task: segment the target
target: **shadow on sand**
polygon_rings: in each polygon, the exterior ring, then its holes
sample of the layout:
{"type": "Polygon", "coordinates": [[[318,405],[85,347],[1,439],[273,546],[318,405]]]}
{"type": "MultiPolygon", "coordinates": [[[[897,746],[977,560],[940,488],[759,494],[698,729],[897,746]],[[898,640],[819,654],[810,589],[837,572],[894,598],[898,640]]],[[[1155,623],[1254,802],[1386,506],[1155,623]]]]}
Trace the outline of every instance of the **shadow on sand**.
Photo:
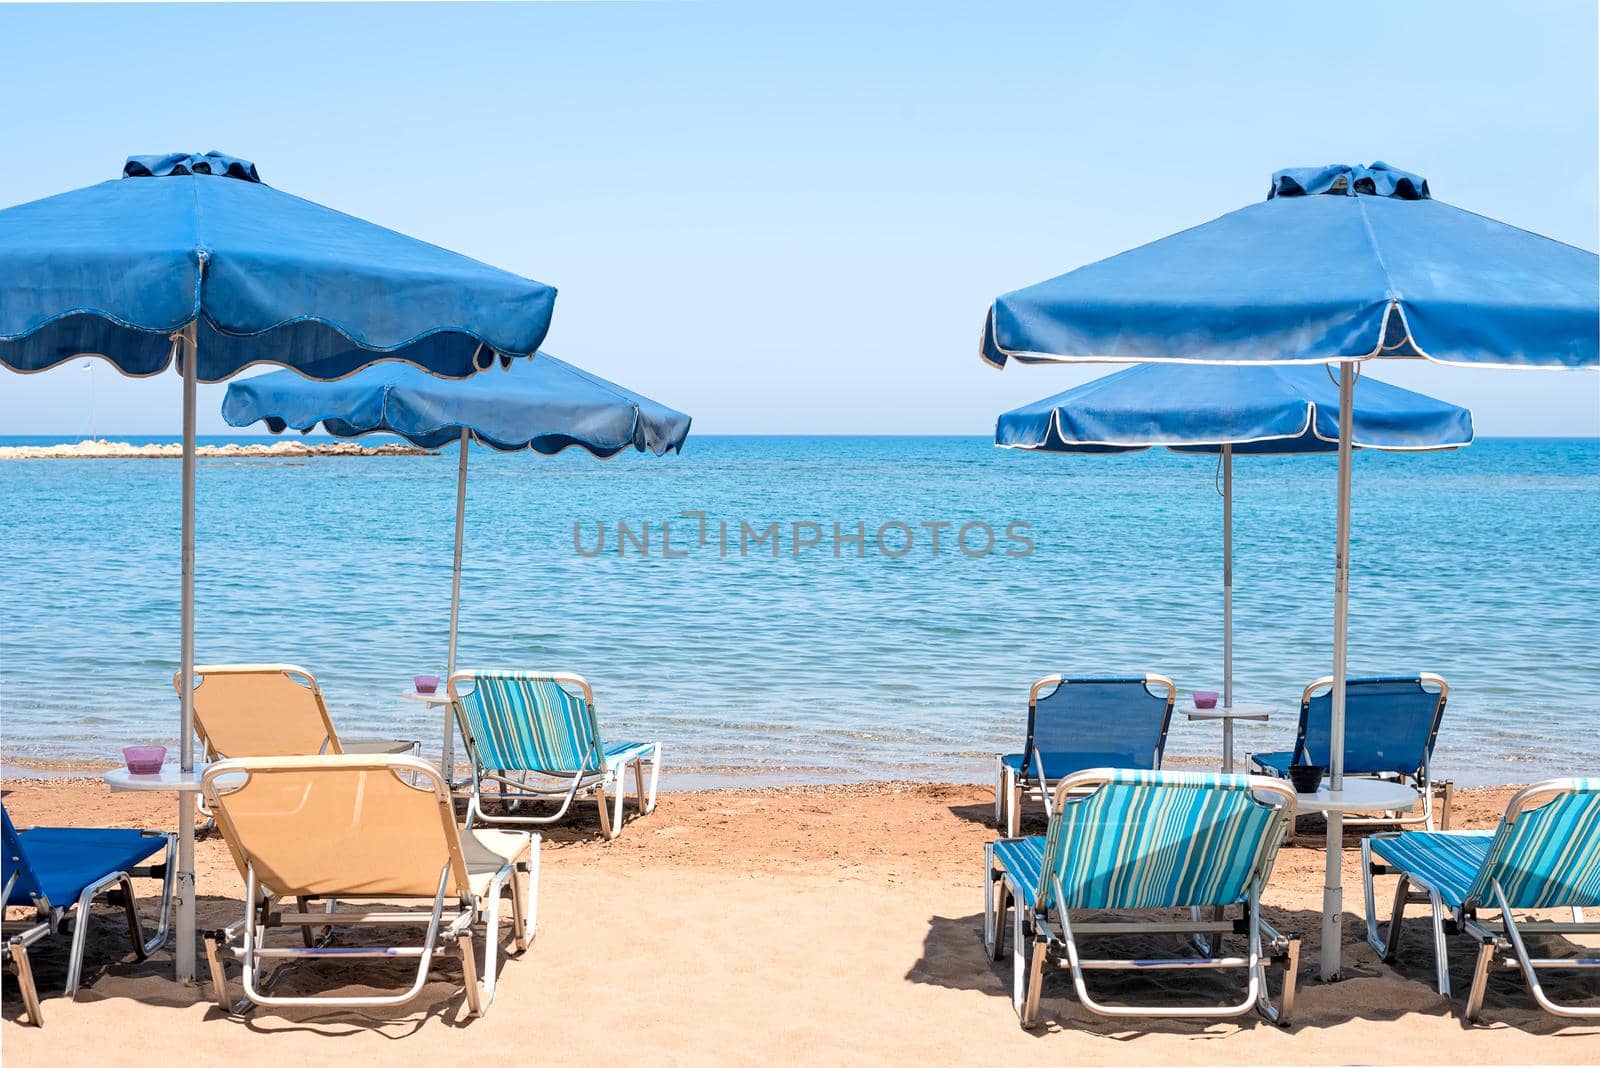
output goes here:
{"type": "MultiPolygon", "coordinates": [[[[1454,1016],[1467,1029],[1461,1010],[1476,949],[1466,938],[1451,938],[1451,975],[1457,996],[1448,1003],[1435,992],[1432,953],[1425,920],[1407,923],[1396,965],[1385,965],[1366,941],[1364,922],[1347,914],[1345,931],[1358,934],[1345,943],[1343,978],[1337,984],[1324,984],[1317,978],[1319,913],[1267,908],[1263,916],[1281,931],[1303,936],[1293,1031],[1334,1025],[1351,1019],[1394,1020],[1413,1015],[1454,1016]]],[[[932,916],[921,956],[907,971],[907,981],[985,993],[994,999],[994,1011],[1011,1017],[1012,961],[1009,936],[999,962],[989,962],[982,943],[983,916],[979,913],[958,917],[932,916]]],[[[1036,1035],[1069,1029],[1126,1041],[1158,1033],[1220,1038],[1219,1026],[1274,1027],[1255,1013],[1223,1020],[1123,1019],[1093,1015],[1078,1001],[1068,969],[1047,969],[1036,1035]]],[[[1239,975],[1182,971],[1090,973],[1087,980],[1097,1000],[1155,1006],[1176,1001],[1238,1001],[1242,993],[1239,975]]],[[[1596,1028],[1545,1013],[1536,1005],[1518,971],[1492,972],[1483,1015],[1484,1027],[1512,1027],[1533,1035],[1592,1039],[1596,1028]]],[[[1184,951],[1172,935],[1103,939],[1086,945],[1089,952],[1131,958],[1181,955],[1184,951]]],[[[1541,978],[1548,995],[1565,1002],[1600,1005],[1600,988],[1580,972],[1546,972],[1541,978]]],[[[1531,949],[1537,955],[1578,957],[1594,951],[1552,936],[1531,949]]],[[[1269,970],[1269,983],[1276,999],[1281,973],[1269,970]]],[[[1231,939],[1230,946],[1237,953],[1243,940],[1231,939]]]]}

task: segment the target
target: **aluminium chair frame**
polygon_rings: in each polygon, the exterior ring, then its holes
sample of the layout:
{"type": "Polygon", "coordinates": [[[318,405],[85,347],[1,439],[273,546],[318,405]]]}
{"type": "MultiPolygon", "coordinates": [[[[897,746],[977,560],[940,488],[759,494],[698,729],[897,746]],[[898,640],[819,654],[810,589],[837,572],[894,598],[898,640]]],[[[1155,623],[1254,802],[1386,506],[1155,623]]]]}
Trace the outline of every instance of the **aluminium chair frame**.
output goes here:
{"type": "MultiPolygon", "coordinates": [[[[1260,916],[1260,895],[1263,889],[1259,876],[1250,883],[1240,916],[1228,920],[1220,907],[1206,920],[1194,909],[1190,920],[1071,922],[1067,909],[1023,908],[1016,899],[990,842],[985,845],[984,941],[989,960],[998,961],[1003,950],[1007,909],[1012,913],[1013,1005],[1024,1029],[1037,1026],[1044,967],[1048,961],[1070,970],[1079,1001],[1091,1012],[1108,1017],[1223,1018],[1245,1015],[1253,1009],[1268,1021],[1286,1028],[1292,1024],[1299,962],[1299,934],[1282,935],[1260,916]],[[1085,971],[1192,970],[1196,969],[1246,969],[1249,977],[1244,998],[1237,1004],[1144,1006],[1100,1003],[1088,992],[1085,971]],[[1189,937],[1204,955],[1199,957],[1148,959],[1084,959],[1076,938],[1170,933],[1189,937]],[[1247,940],[1245,956],[1216,956],[1224,936],[1239,934],[1247,940]],[[1265,977],[1268,966],[1279,966],[1285,973],[1278,1006],[1273,1006],[1265,977]]],[[[1109,780],[1111,769],[1094,769],[1063,777],[1055,787],[1055,808],[1086,796],[1109,780]]],[[[1270,794],[1277,798],[1281,833],[1293,818],[1296,795],[1286,782],[1255,775],[1254,795],[1270,794]]],[[[1067,899],[1058,874],[1051,873],[1054,901],[1067,899]]]]}
{"type": "MultiPolygon", "coordinates": [[[[530,947],[536,932],[540,839],[534,834],[528,861],[502,865],[482,895],[458,894],[453,906],[450,901],[451,860],[445,862],[427,914],[382,908],[395,898],[341,895],[324,910],[312,911],[310,898],[297,898],[298,911],[275,910],[278,897],[262,885],[253,863],[241,846],[246,881],[243,917],[224,928],[202,933],[216,1004],[227,1014],[245,1014],[255,1006],[392,1007],[409,1003],[421,992],[435,956],[461,959],[468,1016],[485,1016],[496,993],[501,895],[509,890],[512,908],[513,957],[530,947]],[[269,993],[282,973],[265,971],[269,962],[329,959],[392,959],[397,957],[417,959],[417,970],[410,986],[399,994],[358,996],[282,996],[269,993]],[[414,927],[426,924],[426,932],[420,944],[366,948],[329,945],[332,927],[414,927]],[[267,936],[271,929],[299,927],[303,945],[267,946],[267,936]],[[244,998],[229,1001],[226,967],[230,962],[240,964],[244,998]],[[480,927],[485,937],[483,969],[480,977],[473,937],[480,927]],[[357,906],[356,911],[337,911],[338,904],[357,906]]],[[[414,787],[427,783],[442,804],[454,804],[448,781],[436,765],[412,756],[388,756],[389,770],[407,776],[414,787]]],[[[249,773],[237,761],[222,761],[209,767],[202,780],[203,790],[214,798],[217,779],[249,773]]]]}
{"type": "MultiPolygon", "coordinates": [[[[1476,941],[1478,950],[1464,1016],[1470,1023],[1480,1020],[1492,966],[1521,971],[1539,1007],[1556,1016],[1593,1020],[1600,1019],[1600,1006],[1566,1006],[1547,997],[1537,976],[1539,970],[1600,970],[1600,955],[1571,958],[1531,958],[1523,938],[1525,934],[1600,936],[1600,921],[1586,921],[1582,908],[1572,908],[1572,922],[1526,920],[1518,924],[1498,880],[1490,880],[1491,902],[1467,902],[1451,911],[1445,905],[1438,890],[1416,874],[1407,873],[1374,859],[1371,840],[1396,838],[1403,832],[1384,832],[1363,838],[1361,853],[1367,939],[1385,963],[1393,964],[1398,954],[1399,937],[1406,904],[1422,903],[1430,905],[1438,993],[1447,999],[1452,998],[1447,935],[1464,931],[1476,941]],[[1399,878],[1387,925],[1381,935],[1376,912],[1374,876],[1395,874],[1399,878]],[[1500,918],[1489,921],[1478,916],[1479,907],[1497,910],[1500,918]]],[[[1549,795],[1565,792],[1575,780],[1558,778],[1526,787],[1511,798],[1502,822],[1509,824],[1529,806],[1549,795]]]]}
{"type": "MultiPolygon", "coordinates": [[[[1039,800],[1045,807],[1047,817],[1051,812],[1051,792],[1038,748],[1034,746],[1031,752],[1024,754],[1025,766],[1032,764],[1036,771],[1030,776],[1025,769],[1020,777],[1005,761],[1005,754],[996,754],[995,825],[1003,830],[1008,838],[1020,836],[1022,806],[1024,799],[1039,800]]],[[[1148,673],[1142,677],[1145,686],[1162,685],[1168,690],[1166,720],[1154,750],[1151,769],[1159,769],[1170,727],[1170,719],[1178,691],[1172,679],[1156,673],[1148,673]]],[[[1073,681],[1059,674],[1042,677],[1030,686],[1029,703],[1030,741],[1031,727],[1041,693],[1054,690],[1073,681]]]]}
{"type": "MultiPolygon", "coordinates": [[[[176,870],[175,859],[176,835],[169,833],[149,835],[164,840],[162,859],[156,863],[111,872],[85,888],[74,902],[60,906],[41,896],[32,901],[35,913],[31,920],[3,922],[4,967],[17,978],[29,1020],[36,1026],[43,1026],[41,1008],[29,954],[30,947],[45,938],[71,928],[71,941],[65,991],[68,1000],[74,999],[79,988],[93,900],[102,894],[116,894],[112,901],[124,908],[131,942],[137,959],[143,960],[163,946],[170,935],[170,921],[176,870]],[[157,931],[149,938],[145,939],[132,882],[133,877],[160,878],[162,885],[157,931]]],[[[14,871],[6,883],[0,901],[7,899],[20,874],[14,871]]]]}
{"type": "MultiPolygon", "coordinates": [[[[1419,683],[1437,685],[1439,689],[1433,720],[1423,752],[1422,762],[1414,772],[1354,773],[1355,777],[1380,779],[1405,783],[1408,779],[1421,796],[1422,811],[1414,816],[1386,810],[1380,816],[1343,816],[1343,824],[1346,828],[1361,827],[1421,827],[1427,830],[1435,830],[1434,782],[1431,771],[1431,759],[1450,690],[1448,682],[1439,674],[1422,672],[1417,675],[1419,683]]],[[[1330,675],[1315,680],[1304,687],[1293,755],[1297,758],[1304,749],[1309,702],[1317,691],[1331,688],[1335,679],[1330,675]]],[[[1437,829],[1448,829],[1450,809],[1453,798],[1453,782],[1446,780],[1438,784],[1442,793],[1437,829]]],[[[1290,840],[1294,839],[1294,830],[1291,825],[1290,840]]]]}
{"type": "MultiPolygon", "coordinates": [[[[614,766],[574,773],[525,771],[512,775],[484,766],[478,746],[461,705],[457,682],[472,682],[478,671],[464,670],[449,676],[448,691],[467,753],[471,774],[466,824],[469,829],[479,820],[489,825],[548,825],[562,820],[580,793],[594,793],[603,837],[613,841],[623,829],[625,792],[623,781],[630,765],[634,774],[636,804],[640,817],[655,812],[662,755],[661,742],[653,742],[650,750],[614,766]],[[555,813],[543,816],[518,814],[524,802],[559,801],[555,813]],[[483,808],[485,783],[496,786],[495,796],[508,811],[492,816],[483,808]],[[614,815],[607,799],[607,787],[615,789],[614,815]],[[643,764],[651,765],[647,787],[643,764]]],[[[520,677],[578,688],[589,710],[596,706],[592,687],[583,676],[565,672],[520,672],[520,677]]]]}

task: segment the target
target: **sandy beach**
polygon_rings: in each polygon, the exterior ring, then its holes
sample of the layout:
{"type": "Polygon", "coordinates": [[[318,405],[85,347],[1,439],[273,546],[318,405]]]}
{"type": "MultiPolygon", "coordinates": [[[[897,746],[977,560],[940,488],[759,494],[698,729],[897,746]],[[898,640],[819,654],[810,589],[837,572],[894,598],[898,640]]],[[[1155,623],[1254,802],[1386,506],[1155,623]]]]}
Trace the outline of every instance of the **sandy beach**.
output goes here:
{"type": "MultiPolygon", "coordinates": [[[[989,965],[981,948],[981,843],[991,838],[992,792],[979,785],[880,784],[665,793],[656,814],[630,823],[617,842],[601,842],[592,808],[545,836],[538,940],[524,956],[502,962],[498,998],[486,1017],[469,1022],[448,960],[412,1006],[387,1012],[257,1010],[245,1017],[226,1018],[207,999],[209,988],[182,991],[170,981],[170,955],[135,963],[111,912],[97,925],[83,990],[74,1004],[59,996],[66,956],[64,939],[35,954],[47,1026],[23,1027],[15,985],[7,978],[1,1034],[9,1063],[149,1063],[183,1049],[244,1065],[380,1057],[393,1064],[493,1056],[670,1063],[843,1062],[970,1063],[988,1061],[1098,1064],[1600,1062],[1600,1030],[1540,1013],[1514,972],[1493,977],[1484,1027],[1469,1027],[1434,990],[1425,928],[1415,924],[1397,969],[1383,965],[1361,937],[1358,850],[1346,848],[1346,980],[1332,986],[1317,982],[1316,934],[1322,851],[1305,845],[1284,850],[1266,900],[1270,922],[1305,935],[1296,1023],[1287,1033],[1252,1016],[1228,1022],[1111,1021],[1082,1010],[1063,975],[1047,985],[1038,1033],[1022,1032],[1009,1003],[1009,964],[989,965]]],[[[19,825],[86,822],[163,828],[174,823],[171,799],[112,793],[94,778],[10,779],[5,803],[19,825]]],[[[233,921],[242,887],[219,838],[210,834],[197,847],[201,927],[233,921]]],[[[1490,827],[1513,790],[1509,788],[1457,791],[1455,826],[1490,827]]],[[[353,970],[292,976],[290,989],[329,989],[362,981],[353,970]]],[[[1161,997],[1153,980],[1141,974],[1119,990],[1126,997],[1161,997]]],[[[1452,971],[1464,989],[1471,947],[1455,939],[1452,971]]],[[[1551,976],[1552,993],[1583,997],[1577,981],[1551,976]]]]}

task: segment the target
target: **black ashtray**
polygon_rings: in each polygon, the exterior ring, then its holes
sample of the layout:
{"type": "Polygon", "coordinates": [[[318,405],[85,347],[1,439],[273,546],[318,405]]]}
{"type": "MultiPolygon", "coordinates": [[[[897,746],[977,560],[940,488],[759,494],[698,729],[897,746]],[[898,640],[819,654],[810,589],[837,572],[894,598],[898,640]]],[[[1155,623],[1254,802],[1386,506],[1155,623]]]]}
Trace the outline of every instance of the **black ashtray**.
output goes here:
{"type": "Polygon", "coordinates": [[[1315,793],[1322,781],[1326,771],[1326,767],[1319,765],[1302,764],[1289,766],[1287,774],[1297,793],[1302,794],[1310,794],[1315,793]]]}

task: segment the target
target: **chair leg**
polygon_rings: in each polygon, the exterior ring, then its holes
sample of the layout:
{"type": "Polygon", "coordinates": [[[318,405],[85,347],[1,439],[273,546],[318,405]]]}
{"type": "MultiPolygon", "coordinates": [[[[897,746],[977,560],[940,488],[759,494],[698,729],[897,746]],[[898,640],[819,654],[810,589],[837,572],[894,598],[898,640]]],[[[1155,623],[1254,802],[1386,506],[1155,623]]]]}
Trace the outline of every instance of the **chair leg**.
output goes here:
{"type": "Polygon", "coordinates": [[[1006,769],[1001,755],[997,754],[995,759],[996,767],[996,775],[994,795],[994,825],[998,828],[1004,828],[1005,799],[1008,795],[1008,785],[1006,781],[1006,769]]]}
{"type": "Polygon", "coordinates": [[[1020,837],[1021,811],[1022,807],[1024,790],[1014,771],[1008,768],[1008,809],[1006,815],[1006,837],[1020,837]]]}
{"type": "Polygon", "coordinates": [[[1048,955],[1048,941],[1041,937],[1035,936],[1032,941],[1031,951],[1029,957],[1025,992],[1020,1017],[1022,1027],[1031,1029],[1037,1026],[1043,976],[1043,967],[1048,955]]]}
{"type": "Polygon", "coordinates": [[[1429,893],[1432,917],[1433,936],[1436,960],[1437,989],[1441,996],[1447,999],[1451,998],[1451,983],[1449,974],[1445,925],[1445,910],[1438,892],[1430,890],[1429,893]]]}
{"type": "MultiPolygon", "coordinates": [[[[93,900],[102,893],[114,886],[120,886],[131,903],[132,891],[131,880],[125,871],[111,873],[83,890],[78,900],[73,921],[73,932],[65,992],[69,1000],[75,997],[79,985],[88,929],[91,921],[93,900]]],[[[135,933],[135,946],[142,954],[143,948],[142,935],[135,933]]],[[[138,922],[136,912],[132,919],[136,932],[138,922]]]]}
{"type": "Polygon", "coordinates": [[[10,971],[16,976],[28,1018],[33,1026],[42,1027],[42,1015],[36,985],[31,968],[27,947],[19,943],[12,943],[7,948],[7,957],[10,971]]]}
{"type": "Polygon", "coordinates": [[[608,840],[614,839],[616,835],[613,829],[604,783],[596,783],[595,794],[603,837],[608,840]]]}
{"type": "Polygon", "coordinates": [[[1013,910],[1012,933],[1013,979],[1013,1005],[1024,1027],[1030,1026],[1025,1010],[1029,990],[1028,985],[1029,966],[1028,951],[1031,946],[1031,941],[1025,928],[1024,911],[1019,903],[1013,910]]]}
{"type": "Polygon", "coordinates": [[[470,930],[457,935],[458,951],[462,964],[468,1013],[469,1017],[481,1017],[485,1011],[482,987],[480,983],[472,937],[470,930]]]}
{"type": "Polygon", "coordinates": [[[614,783],[615,791],[613,826],[616,834],[620,834],[624,824],[624,804],[626,791],[624,787],[623,771],[619,770],[619,773],[614,783]]]}
{"type": "Polygon", "coordinates": [[[662,746],[659,742],[654,745],[653,755],[650,761],[651,770],[648,789],[647,813],[653,812],[656,808],[657,804],[659,780],[662,764],[662,746]]]}
{"type": "Polygon", "coordinates": [[[528,868],[525,881],[526,895],[523,914],[525,925],[523,935],[525,944],[531,945],[536,935],[537,925],[538,894],[541,858],[541,838],[536,834],[533,839],[528,868]]]}
{"type": "Polygon", "coordinates": [[[137,959],[142,960],[147,959],[146,943],[142,930],[142,925],[137,910],[135,896],[131,878],[125,877],[120,882],[122,901],[126,916],[130,938],[137,959]]]}
{"type": "Polygon", "coordinates": [[[1473,978],[1464,1012],[1465,1019],[1470,1023],[1476,1023],[1479,1019],[1486,994],[1488,978],[1497,948],[1493,939],[1486,937],[1480,941],[1474,967],[1473,978]]]}

